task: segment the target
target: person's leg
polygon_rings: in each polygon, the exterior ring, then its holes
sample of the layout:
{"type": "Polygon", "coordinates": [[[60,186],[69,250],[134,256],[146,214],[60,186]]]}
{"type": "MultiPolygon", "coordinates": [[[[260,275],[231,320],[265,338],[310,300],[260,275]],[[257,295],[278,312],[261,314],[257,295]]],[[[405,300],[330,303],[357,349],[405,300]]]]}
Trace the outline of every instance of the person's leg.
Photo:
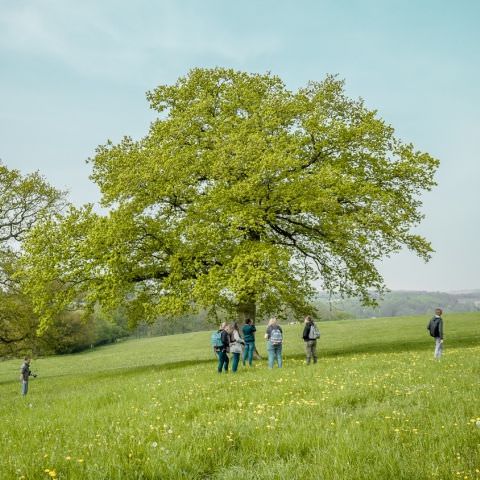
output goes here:
{"type": "Polygon", "coordinates": [[[306,359],[306,364],[309,365],[310,363],[311,358],[312,354],[311,349],[311,343],[310,341],[306,341],[305,343],[306,359]]]}
{"type": "Polygon", "coordinates": [[[224,371],[227,372],[228,372],[229,362],[229,358],[227,352],[224,352],[224,371]]]}
{"type": "Polygon", "coordinates": [[[255,342],[250,342],[248,357],[248,362],[250,366],[252,366],[254,354],[255,348],[255,342]]]}
{"type": "Polygon", "coordinates": [[[233,358],[232,367],[232,372],[237,372],[240,357],[240,353],[234,353],[232,354],[233,358]]]}
{"type": "Polygon", "coordinates": [[[313,358],[313,362],[316,363],[317,363],[317,359],[316,348],[317,342],[316,340],[312,340],[311,353],[313,358]]]}
{"type": "Polygon", "coordinates": [[[280,344],[276,346],[276,356],[278,368],[282,368],[282,344],[280,344]]]}
{"type": "Polygon", "coordinates": [[[244,366],[246,365],[246,361],[248,356],[249,344],[250,343],[246,342],[244,348],[242,356],[242,362],[244,366]]]}
{"type": "Polygon", "coordinates": [[[436,359],[440,359],[442,355],[442,345],[441,339],[440,337],[436,337],[435,340],[435,351],[434,355],[436,359]]]}
{"type": "Polygon", "coordinates": [[[219,351],[217,351],[218,362],[218,366],[217,367],[218,373],[221,373],[222,371],[224,359],[223,358],[223,352],[219,351]]]}
{"type": "Polygon", "coordinates": [[[22,396],[25,396],[27,394],[28,390],[28,381],[22,381],[22,396]]]}
{"type": "Polygon", "coordinates": [[[275,355],[273,347],[269,347],[271,348],[267,349],[268,357],[268,366],[271,370],[273,368],[274,358],[275,355]]]}

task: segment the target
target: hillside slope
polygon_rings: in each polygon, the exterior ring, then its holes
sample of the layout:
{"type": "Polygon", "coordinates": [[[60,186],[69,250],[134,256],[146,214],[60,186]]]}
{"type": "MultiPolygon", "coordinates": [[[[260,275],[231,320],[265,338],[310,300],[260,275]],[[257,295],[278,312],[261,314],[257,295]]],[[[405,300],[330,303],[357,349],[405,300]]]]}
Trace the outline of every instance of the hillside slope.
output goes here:
{"type": "MultiPolygon", "coordinates": [[[[441,362],[432,360],[433,344],[425,329],[428,318],[418,317],[330,322],[322,323],[318,365],[304,366],[301,325],[285,325],[284,369],[268,370],[264,361],[256,362],[254,368],[241,368],[237,374],[218,375],[207,332],[128,341],[81,354],[33,360],[33,369],[39,373],[26,398],[19,397],[18,361],[0,362],[0,413],[2,420],[0,478],[5,479],[217,479],[336,479],[341,478],[370,479],[476,478],[480,465],[480,430],[474,422],[480,420],[478,375],[480,371],[480,314],[446,315],[445,354],[441,362]]],[[[260,352],[265,355],[263,340],[258,341],[260,352]]]]}

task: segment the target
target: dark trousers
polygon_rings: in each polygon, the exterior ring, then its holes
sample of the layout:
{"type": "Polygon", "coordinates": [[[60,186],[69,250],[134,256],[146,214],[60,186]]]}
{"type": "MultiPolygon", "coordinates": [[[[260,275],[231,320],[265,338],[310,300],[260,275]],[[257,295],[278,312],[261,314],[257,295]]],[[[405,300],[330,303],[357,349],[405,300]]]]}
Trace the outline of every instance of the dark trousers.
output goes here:
{"type": "Polygon", "coordinates": [[[227,352],[223,351],[219,351],[217,352],[218,360],[218,373],[221,373],[223,368],[226,372],[228,372],[229,358],[227,352]]]}

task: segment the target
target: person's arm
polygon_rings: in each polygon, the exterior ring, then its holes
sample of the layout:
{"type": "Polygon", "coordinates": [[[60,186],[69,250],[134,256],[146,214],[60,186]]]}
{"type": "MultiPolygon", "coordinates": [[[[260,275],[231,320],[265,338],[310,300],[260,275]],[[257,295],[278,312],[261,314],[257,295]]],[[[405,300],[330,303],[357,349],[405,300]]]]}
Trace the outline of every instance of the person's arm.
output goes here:
{"type": "Polygon", "coordinates": [[[439,327],[439,332],[440,338],[443,342],[443,320],[444,319],[440,318],[439,327]]]}
{"type": "Polygon", "coordinates": [[[265,337],[266,340],[269,340],[270,336],[270,335],[272,328],[271,326],[268,326],[266,330],[265,337]]]}

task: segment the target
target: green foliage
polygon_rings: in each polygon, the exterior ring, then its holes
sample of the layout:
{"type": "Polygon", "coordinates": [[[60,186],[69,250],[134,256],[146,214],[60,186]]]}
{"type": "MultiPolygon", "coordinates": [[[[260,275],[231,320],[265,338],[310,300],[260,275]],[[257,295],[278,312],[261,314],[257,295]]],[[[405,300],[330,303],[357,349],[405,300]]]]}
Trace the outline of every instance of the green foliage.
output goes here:
{"type": "Polygon", "coordinates": [[[145,137],[137,142],[127,136],[117,146],[109,142],[97,149],[91,177],[101,189],[103,206],[109,209],[108,215],[94,214],[90,205],[70,212],[33,230],[26,244],[24,284],[46,326],[54,314],[80,296],[91,306],[98,302],[111,309],[123,304],[132,323],[154,320],[160,316],[176,316],[202,308],[231,312],[243,305],[256,305],[259,316],[291,310],[300,315],[311,312],[311,280],[319,277],[327,290],[361,297],[365,303],[371,300],[370,289],[383,292],[383,280],[374,263],[405,246],[426,260],[432,250],[427,240],[410,232],[421,220],[419,194],[434,187],[433,177],[438,161],[396,138],[391,128],[360,100],[348,99],[343,90],[343,83],[330,75],[321,83],[312,82],[296,92],[290,92],[278,77],[218,69],[195,69],[172,85],[160,86],[147,94],[151,107],[160,114],[145,137]],[[52,293],[47,286],[53,281],[59,281],[63,288],[52,293]]]}
{"type": "Polygon", "coordinates": [[[29,350],[34,342],[35,330],[38,326],[38,321],[29,298],[22,291],[18,284],[19,262],[19,257],[21,253],[21,243],[27,233],[35,223],[42,221],[62,207],[64,194],[52,187],[37,173],[23,175],[17,170],[12,170],[0,163],[0,356],[9,355],[29,350]]]}
{"type": "Polygon", "coordinates": [[[33,225],[61,207],[64,194],[49,185],[38,172],[24,176],[17,170],[8,168],[1,163],[0,164],[0,250],[8,250],[13,241],[21,241],[33,225]]]}
{"type": "MultiPolygon", "coordinates": [[[[31,381],[27,398],[21,398],[17,378],[20,361],[0,362],[0,415],[2,422],[0,469],[4,480],[53,478],[73,480],[168,479],[228,479],[289,480],[386,479],[477,478],[480,467],[479,438],[478,372],[480,367],[480,314],[445,315],[446,336],[444,357],[440,363],[433,360],[433,342],[425,328],[428,317],[398,318],[394,329],[391,319],[321,323],[322,337],[318,346],[320,363],[307,367],[304,363],[302,326],[284,326],[284,369],[269,370],[264,362],[255,362],[252,369],[240,367],[238,374],[218,375],[207,332],[129,341],[76,355],[34,359],[31,367],[40,375],[31,381]]],[[[261,354],[265,354],[265,342],[257,341],[261,354]]],[[[260,325],[257,339],[262,338],[263,329],[260,325]]]]}

